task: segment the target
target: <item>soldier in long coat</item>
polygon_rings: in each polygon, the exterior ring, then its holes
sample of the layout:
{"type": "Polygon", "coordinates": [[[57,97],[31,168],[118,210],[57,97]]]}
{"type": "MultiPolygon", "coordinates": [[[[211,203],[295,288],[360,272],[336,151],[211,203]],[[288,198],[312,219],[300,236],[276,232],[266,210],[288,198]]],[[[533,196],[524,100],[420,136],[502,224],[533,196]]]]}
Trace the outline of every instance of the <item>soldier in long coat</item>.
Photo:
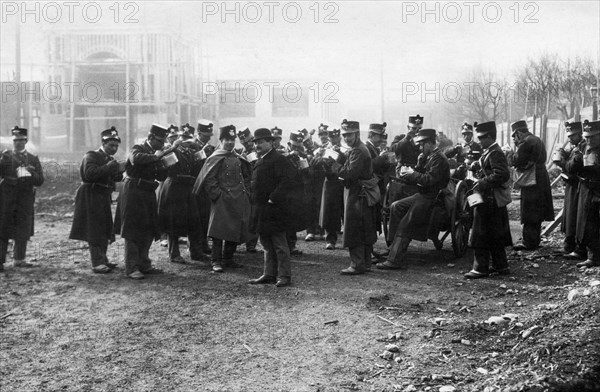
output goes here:
{"type": "Polygon", "coordinates": [[[577,215],[578,209],[579,187],[579,180],[577,171],[580,169],[575,162],[575,158],[584,151],[585,145],[582,134],[582,126],[581,122],[565,122],[565,128],[569,141],[568,145],[558,150],[560,161],[554,162],[561,168],[563,172],[561,176],[564,182],[564,193],[563,218],[561,224],[561,230],[565,235],[564,244],[565,257],[572,259],[577,259],[586,260],[586,255],[585,244],[581,244],[576,241],[577,215]]]}
{"type": "Polygon", "coordinates": [[[243,243],[249,238],[250,201],[249,190],[251,170],[250,164],[234,151],[236,132],[235,126],[231,125],[220,128],[219,138],[222,144],[206,161],[194,185],[194,192],[198,193],[203,187],[211,201],[211,209],[207,235],[212,238],[212,270],[219,273],[223,272],[223,268],[234,268],[242,266],[233,261],[233,255],[238,244],[243,243]]]}
{"type": "Polygon", "coordinates": [[[158,195],[158,215],[160,232],[168,234],[168,250],[170,262],[184,264],[185,260],[180,256],[179,237],[187,237],[191,259],[195,261],[201,261],[204,257],[201,246],[201,232],[200,215],[195,197],[192,193],[192,188],[200,169],[200,160],[196,157],[199,147],[193,138],[195,129],[189,123],[181,126],[177,133],[179,144],[173,150],[178,162],[168,168],[167,178],[163,183],[158,195]]]}
{"type": "Polygon", "coordinates": [[[476,173],[478,180],[475,187],[475,192],[481,193],[484,203],[474,207],[473,224],[470,245],[474,250],[474,262],[472,270],[463,276],[469,279],[485,278],[489,273],[496,273],[506,275],[509,271],[505,247],[512,245],[512,241],[507,208],[504,201],[497,196],[499,192],[504,192],[509,189],[508,181],[511,177],[506,157],[500,146],[496,142],[497,129],[494,121],[476,124],[477,136],[484,150],[483,154],[478,162],[474,163],[472,168],[476,173]]]}
{"type": "Polygon", "coordinates": [[[547,156],[544,144],[540,138],[530,133],[524,120],[511,124],[512,135],[517,145],[517,150],[514,156],[513,165],[517,170],[522,172],[535,166],[536,185],[521,187],[521,222],[523,226],[522,242],[515,245],[512,249],[519,250],[533,250],[538,248],[541,241],[541,225],[543,221],[552,221],[554,217],[553,204],[549,176],[546,168],[546,160],[547,156]]]}
{"type": "Polygon", "coordinates": [[[121,140],[114,126],[101,133],[101,146],[98,150],[86,152],[80,167],[81,185],[77,190],[75,198],[75,210],[69,239],[88,241],[93,273],[108,273],[118,265],[110,262],[107,257],[108,244],[116,241],[113,230],[112,201],[112,193],[116,190],[115,182],[123,179],[122,173],[125,169],[125,165],[118,162],[113,157],[119,147],[121,140]]]}
{"type": "Polygon", "coordinates": [[[401,269],[410,241],[414,239],[421,241],[427,240],[431,211],[439,192],[446,187],[450,179],[450,170],[448,161],[446,157],[436,144],[436,131],[432,129],[420,129],[414,141],[419,143],[422,153],[419,157],[417,165],[412,173],[403,174],[401,180],[418,188],[419,192],[413,195],[394,202],[390,208],[390,218],[388,240],[391,244],[390,251],[386,262],[376,264],[378,269],[401,269]]]}
{"type": "Polygon", "coordinates": [[[153,123],[145,143],[134,145],[131,149],[126,164],[126,176],[122,190],[119,195],[114,226],[116,234],[120,234],[125,240],[125,270],[126,276],[132,279],[143,279],[146,274],[162,273],[160,269],[154,268],[149,257],[149,250],[153,241],[160,238],[156,192],[158,182],[166,179],[167,171],[160,159],[165,155],[172,152],[181,142],[177,139],[171,148],[162,151],[167,134],[167,129],[153,123]]]}
{"type": "Polygon", "coordinates": [[[25,261],[27,242],[33,234],[34,228],[34,213],[35,187],[41,186],[44,181],[42,166],[38,157],[26,151],[25,147],[28,140],[27,129],[16,126],[11,131],[13,139],[14,150],[4,150],[0,156],[0,270],[3,270],[6,259],[9,239],[14,239],[14,247],[13,258],[15,267],[30,267],[33,265],[25,261]]]}
{"type": "Polygon", "coordinates": [[[289,214],[290,216],[289,194],[293,186],[295,171],[284,156],[274,149],[273,142],[273,135],[269,129],[261,128],[254,131],[254,141],[260,157],[253,169],[251,185],[253,202],[256,207],[251,218],[250,230],[259,234],[260,241],[264,249],[264,272],[260,277],[249,281],[250,284],[258,284],[275,283],[277,287],[283,287],[291,284],[291,267],[289,249],[287,242],[286,233],[290,229],[289,214]]]}
{"type": "MultiPolygon", "coordinates": [[[[253,136],[250,130],[247,127],[241,130],[238,130],[237,134],[241,144],[242,144],[243,148],[236,151],[244,159],[250,164],[250,178],[251,176],[251,172],[258,157],[254,145],[253,140],[253,136]]],[[[249,237],[245,245],[247,253],[258,253],[256,248],[258,241],[258,235],[255,233],[248,233],[249,237]]],[[[254,209],[254,205],[251,203],[251,210],[254,209]]]]}
{"type": "MultiPolygon", "coordinates": [[[[374,174],[379,178],[378,185],[380,189],[380,193],[382,196],[385,192],[385,175],[388,170],[390,165],[389,161],[385,155],[382,155],[379,147],[383,141],[383,137],[387,123],[385,122],[382,124],[370,124],[369,129],[368,138],[365,144],[369,151],[371,157],[374,174]]],[[[380,201],[375,207],[376,220],[375,225],[377,232],[382,233],[382,223],[381,210],[382,206],[380,201]]]]}
{"type": "Polygon", "coordinates": [[[341,125],[341,132],[345,142],[350,148],[346,155],[340,155],[334,167],[339,177],[343,179],[344,189],[344,220],[343,247],[348,247],[350,255],[350,266],[340,272],[345,275],[354,275],[363,274],[371,269],[371,257],[373,244],[376,242],[375,213],[374,207],[370,206],[366,196],[363,191],[363,181],[371,180],[373,176],[372,162],[368,149],[360,139],[360,127],[358,122],[344,119],[341,125]]]}
{"type": "MultiPolygon", "coordinates": [[[[319,216],[324,182],[326,173],[322,165],[314,165],[315,156],[319,155],[323,151],[322,144],[318,145],[314,144],[312,150],[308,152],[308,156],[310,168],[306,177],[305,190],[307,197],[308,218],[307,227],[307,234],[304,241],[314,241],[316,235],[322,234],[322,227],[319,226],[319,216]]],[[[321,139],[321,142],[326,138],[328,125],[321,123],[318,128],[318,135],[321,139]]]]}
{"type": "Polygon", "coordinates": [[[589,122],[587,119],[583,124],[583,134],[586,144],[585,150],[578,153],[576,160],[580,164],[578,174],[580,180],[579,193],[579,209],[577,219],[576,241],[586,245],[587,251],[587,260],[577,264],[578,267],[584,267],[588,268],[600,266],[600,121],[589,122]]]}
{"type": "MultiPolygon", "coordinates": [[[[196,196],[196,200],[200,214],[201,236],[201,245],[203,253],[211,255],[212,254],[212,250],[208,243],[208,238],[207,233],[210,217],[211,203],[209,198],[205,191],[200,191],[196,196]]],[[[213,135],[213,123],[208,120],[202,119],[204,120],[199,120],[197,128],[197,143],[201,152],[200,169],[208,157],[215,151],[215,147],[209,143],[213,135]]]]}
{"type": "Polygon", "coordinates": [[[344,188],[343,184],[339,179],[337,172],[333,171],[324,156],[327,150],[331,150],[338,154],[341,154],[341,137],[339,129],[328,131],[329,143],[322,146],[322,150],[314,156],[312,163],[313,167],[322,167],[325,173],[325,178],[323,186],[319,216],[319,225],[325,230],[326,238],[326,250],[334,250],[336,246],[339,231],[340,231],[344,213],[344,188]]]}

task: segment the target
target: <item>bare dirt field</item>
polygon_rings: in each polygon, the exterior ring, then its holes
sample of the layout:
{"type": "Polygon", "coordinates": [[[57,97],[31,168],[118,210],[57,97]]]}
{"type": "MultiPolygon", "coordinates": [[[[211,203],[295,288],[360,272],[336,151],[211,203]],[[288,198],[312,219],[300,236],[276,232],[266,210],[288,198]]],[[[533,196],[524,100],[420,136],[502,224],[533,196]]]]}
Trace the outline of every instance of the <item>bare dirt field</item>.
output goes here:
{"type": "MultiPolygon", "coordinates": [[[[111,275],[92,274],[86,244],[67,240],[71,222],[72,189],[61,188],[58,197],[51,186],[38,197],[36,234],[29,246],[28,257],[37,267],[16,270],[10,259],[5,272],[0,274],[0,391],[426,391],[600,391],[600,270],[579,271],[573,262],[562,259],[558,233],[546,240],[541,251],[509,254],[512,276],[466,281],[461,275],[471,268],[472,254],[455,260],[448,239],[440,252],[430,244],[413,242],[405,269],[398,271],[374,271],[362,276],[341,276],[338,272],[349,264],[347,250],[325,251],[323,241],[305,242],[299,233],[299,247],[305,255],[293,258],[293,286],[284,288],[247,285],[247,280],[262,273],[262,254],[247,254],[241,246],[235,258],[244,268],[213,275],[206,264],[170,264],[165,249],[155,243],[150,253],[156,265],[166,273],[135,282],[124,277],[121,239],[109,247],[109,258],[120,265],[111,275]],[[505,315],[493,324],[484,322],[491,317],[505,315]]],[[[510,206],[514,218],[518,200],[510,206]]],[[[382,238],[375,248],[383,250],[382,238]]]]}

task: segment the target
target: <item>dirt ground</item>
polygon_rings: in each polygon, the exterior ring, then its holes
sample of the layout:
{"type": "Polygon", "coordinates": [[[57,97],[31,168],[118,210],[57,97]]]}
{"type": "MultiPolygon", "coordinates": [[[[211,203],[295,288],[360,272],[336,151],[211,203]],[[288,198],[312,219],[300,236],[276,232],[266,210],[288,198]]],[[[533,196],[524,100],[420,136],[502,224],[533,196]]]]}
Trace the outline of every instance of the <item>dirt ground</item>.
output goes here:
{"type": "MultiPolygon", "coordinates": [[[[35,236],[29,246],[28,257],[37,267],[17,270],[10,261],[0,279],[0,391],[430,391],[600,391],[600,301],[600,269],[578,271],[573,262],[562,259],[559,234],[545,240],[542,251],[509,254],[512,276],[468,281],[461,276],[471,268],[472,254],[455,260],[448,239],[440,252],[429,243],[412,242],[406,267],[399,271],[377,271],[361,276],[341,276],[338,272],[349,264],[347,249],[324,250],[325,241],[305,242],[301,233],[298,244],[304,255],[293,258],[293,286],[285,288],[247,285],[247,280],[262,273],[262,254],[246,254],[242,246],[234,258],[245,267],[218,275],[210,272],[207,264],[169,264],[166,249],[155,243],[150,251],[155,264],[166,273],[135,282],[124,277],[122,239],[109,246],[109,258],[120,265],[111,275],[93,275],[85,243],[67,240],[72,216],[72,189],[50,186],[39,195],[35,236]],[[484,322],[492,316],[505,316],[497,326],[484,322]]],[[[511,217],[517,217],[518,200],[511,205],[511,217]]],[[[382,250],[384,241],[380,238],[375,248],[382,250]]]]}

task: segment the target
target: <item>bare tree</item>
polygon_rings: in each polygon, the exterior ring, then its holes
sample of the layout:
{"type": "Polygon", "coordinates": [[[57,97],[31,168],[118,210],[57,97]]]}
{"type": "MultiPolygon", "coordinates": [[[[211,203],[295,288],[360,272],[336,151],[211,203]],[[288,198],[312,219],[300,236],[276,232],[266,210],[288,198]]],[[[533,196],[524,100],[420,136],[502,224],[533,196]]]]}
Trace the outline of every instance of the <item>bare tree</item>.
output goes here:
{"type": "Polygon", "coordinates": [[[590,86],[596,82],[596,75],[597,71],[591,58],[584,58],[576,57],[574,60],[568,59],[561,64],[561,71],[558,81],[558,91],[557,108],[561,113],[564,121],[579,115],[581,109],[591,103],[590,86]]]}

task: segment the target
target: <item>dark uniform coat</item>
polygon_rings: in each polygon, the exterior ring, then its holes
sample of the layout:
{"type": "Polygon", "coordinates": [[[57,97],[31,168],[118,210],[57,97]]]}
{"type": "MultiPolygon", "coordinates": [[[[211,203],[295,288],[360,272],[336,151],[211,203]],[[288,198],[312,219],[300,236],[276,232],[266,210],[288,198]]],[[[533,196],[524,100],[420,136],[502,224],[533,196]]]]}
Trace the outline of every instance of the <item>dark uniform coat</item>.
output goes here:
{"type": "Polygon", "coordinates": [[[479,161],[481,166],[480,171],[476,174],[479,179],[478,188],[483,198],[484,203],[479,205],[474,208],[474,215],[470,241],[470,246],[480,248],[489,248],[493,244],[500,244],[503,246],[508,246],[512,245],[512,239],[510,229],[507,206],[499,207],[494,196],[494,189],[504,186],[510,177],[510,173],[506,156],[498,144],[495,143],[485,150],[479,161]]]}
{"type": "Polygon", "coordinates": [[[576,161],[578,175],[580,180],[579,193],[576,238],[577,241],[588,246],[588,249],[593,249],[595,261],[600,263],[600,148],[591,149],[586,145],[583,153],[579,152],[574,160],[576,161]]]}
{"type": "Polygon", "coordinates": [[[293,184],[288,195],[288,202],[292,207],[289,213],[290,232],[298,232],[306,229],[310,220],[309,211],[309,194],[305,189],[311,185],[311,168],[299,168],[299,162],[300,158],[308,159],[307,153],[301,151],[289,152],[285,157],[294,170],[294,175],[293,184]]]}
{"type": "Polygon", "coordinates": [[[157,200],[155,192],[159,182],[167,177],[167,170],[163,168],[159,158],[154,153],[147,141],[142,144],[134,145],[131,150],[126,165],[126,178],[118,199],[117,210],[115,218],[115,233],[126,239],[134,241],[145,241],[150,234],[155,240],[159,238],[158,215],[157,200]]]}
{"type": "Polygon", "coordinates": [[[419,146],[414,143],[413,138],[409,133],[397,143],[391,145],[391,151],[395,153],[397,158],[399,167],[404,166],[409,166],[413,167],[416,166],[420,152],[419,146]]]}
{"type": "Polygon", "coordinates": [[[546,168],[546,160],[547,156],[545,147],[540,138],[528,132],[517,148],[514,158],[513,164],[518,170],[523,171],[532,164],[535,164],[536,185],[521,188],[521,223],[528,223],[537,224],[543,221],[552,221],[554,218],[553,203],[549,177],[546,168]]]}
{"type": "Polygon", "coordinates": [[[429,223],[430,221],[432,208],[439,193],[443,189],[448,185],[450,178],[450,170],[448,161],[446,157],[440,149],[436,148],[429,155],[426,159],[420,158],[414,172],[409,174],[405,174],[403,177],[408,184],[417,185],[419,190],[419,196],[399,223],[398,230],[401,230],[402,237],[423,241],[427,241],[429,223]]]}
{"type": "Polygon", "coordinates": [[[178,157],[178,162],[174,165],[168,168],[168,174],[167,178],[163,183],[158,193],[158,207],[159,227],[161,233],[166,233],[172,236],[186,236],[191,232],[198,230],[200,216],[195,197],[192,193],[192,189],[197,176],[200,171],[200,162],[194,158],[194,153],[198,150],[189,144],[185,143],[176,148],[173,152],[178,157]]]}
{"type": "Polygon", "coordinates": [[[112,193],[115,189],[115,181],[120,181],[123,177],[118,171],[118,165],[107,165],[115,159],[100,148],[99,150],[86,152],[80,167],[81,185],[77,190],[75,198],[75,211],[69,239],[86,241],[95,246],[105,244],[109,241],[114,243],[113,220],[111,207],[112,201],[112,193]]]}
{"type": "MultiPolygon", "coordinates": [[[[365,144],[369,151],[372,161],[373,173],[379,178],[378,185],[382,199],[386,191],[386,187],[385,176],[389,169],[390,165],[389,161],[385,156],[381,156],[379,148],[375,147],[368,139],[365,144]]],[[[375,206],[375,214],[376,220],[375,222],[376,230],[381,233],[382,231],[382,221],[381,210],[382,206],[381,201],[375,206]]]]}
{"type": "MultiPolygon", "coordinates": [[[[344,199],[343,201],[344,188],[343,184],[339,179],[337,172],[333,172],[330,166],[323,159],[321,154],[313,159],[312,165],[322,167],[325,173],[325,178],[321,198],[321,205],[319,215],[319,225],[328,232],[339,231],[341,228],[341,223],[344,212],[344,199]]],[[[329,143],[323,148],[328,149],[334,149],[337,147],[339,153],[339,147],[329,143]]]]}
{"type": "Polygon", "coordinates": [[[581,154],[585,149],[585,141],[583,140],[576,146],[570,146],[571,148],[562,150],[561,155],[563,159],[560,163],[556,163],[563,168],[562,176],[564,184],[564,190],[565,194],[564,198],[563,217],[561,224],[561,231],[568,237],[575,238],[577,225],[578,202],[579,194],[579,184],[578,171],[580,171],[582,166],[581,154]],[[574,161],[579,154],[580,160],[579,165],[574,161]]]}
{"type": "Polygon", "coordinates": [[[252,195],[252,201],[256,207],[251,218],[250,230],[255,233],[269,235],[274,233],[290,231],[291,224],[289,216],[292,212],[293,207],[288,204],[289,194],[294,186],[294,179],[296,174],[294,169],[283,155],[274,149],[272,149],[257,161],[253,169],[251,185],[252,195]],[[271,200],[272,204],[268,202],[271,200]]]}
{"type": "Polygon", "coordinates": [[[348,152],[344,163],[337,171],[338,176],[343,179],[344,189],[344,220],[343,247],[351,248],[367,244],[371,245],[376,242],[375,212],[373,207],[369,207],[361,185],[361,181],[371,180],[373,174],[372,163],[369,151],[362,141],[358,140],[355,144],[348,152]]]}
{"type": "Polygon", "coordinates": [[[38,157],[26,151],[19,153],[5,149],[0,156],[0,238],[6,240],[11,239],[27,241],[33,235],[34,225],[34,215],[35,187],[41,186],[44,181],[43,170],[38,157]],[[17,169],[21,166],[34,168],[29,170],[30,176],[17,178],[17,169]]]}
{"type": "Polygon", "coordinates": [[[223,149],[217,149],[206,161],[194,185],[194,193],[199,193],[203,187],[212,203],[208,228],[208,236],[231,242],[240,243],[247,242],[249,235],[249,223],[251,210],[249,190],[250,182],[250,164],[235,152],[229,152],[223,149]]]}

